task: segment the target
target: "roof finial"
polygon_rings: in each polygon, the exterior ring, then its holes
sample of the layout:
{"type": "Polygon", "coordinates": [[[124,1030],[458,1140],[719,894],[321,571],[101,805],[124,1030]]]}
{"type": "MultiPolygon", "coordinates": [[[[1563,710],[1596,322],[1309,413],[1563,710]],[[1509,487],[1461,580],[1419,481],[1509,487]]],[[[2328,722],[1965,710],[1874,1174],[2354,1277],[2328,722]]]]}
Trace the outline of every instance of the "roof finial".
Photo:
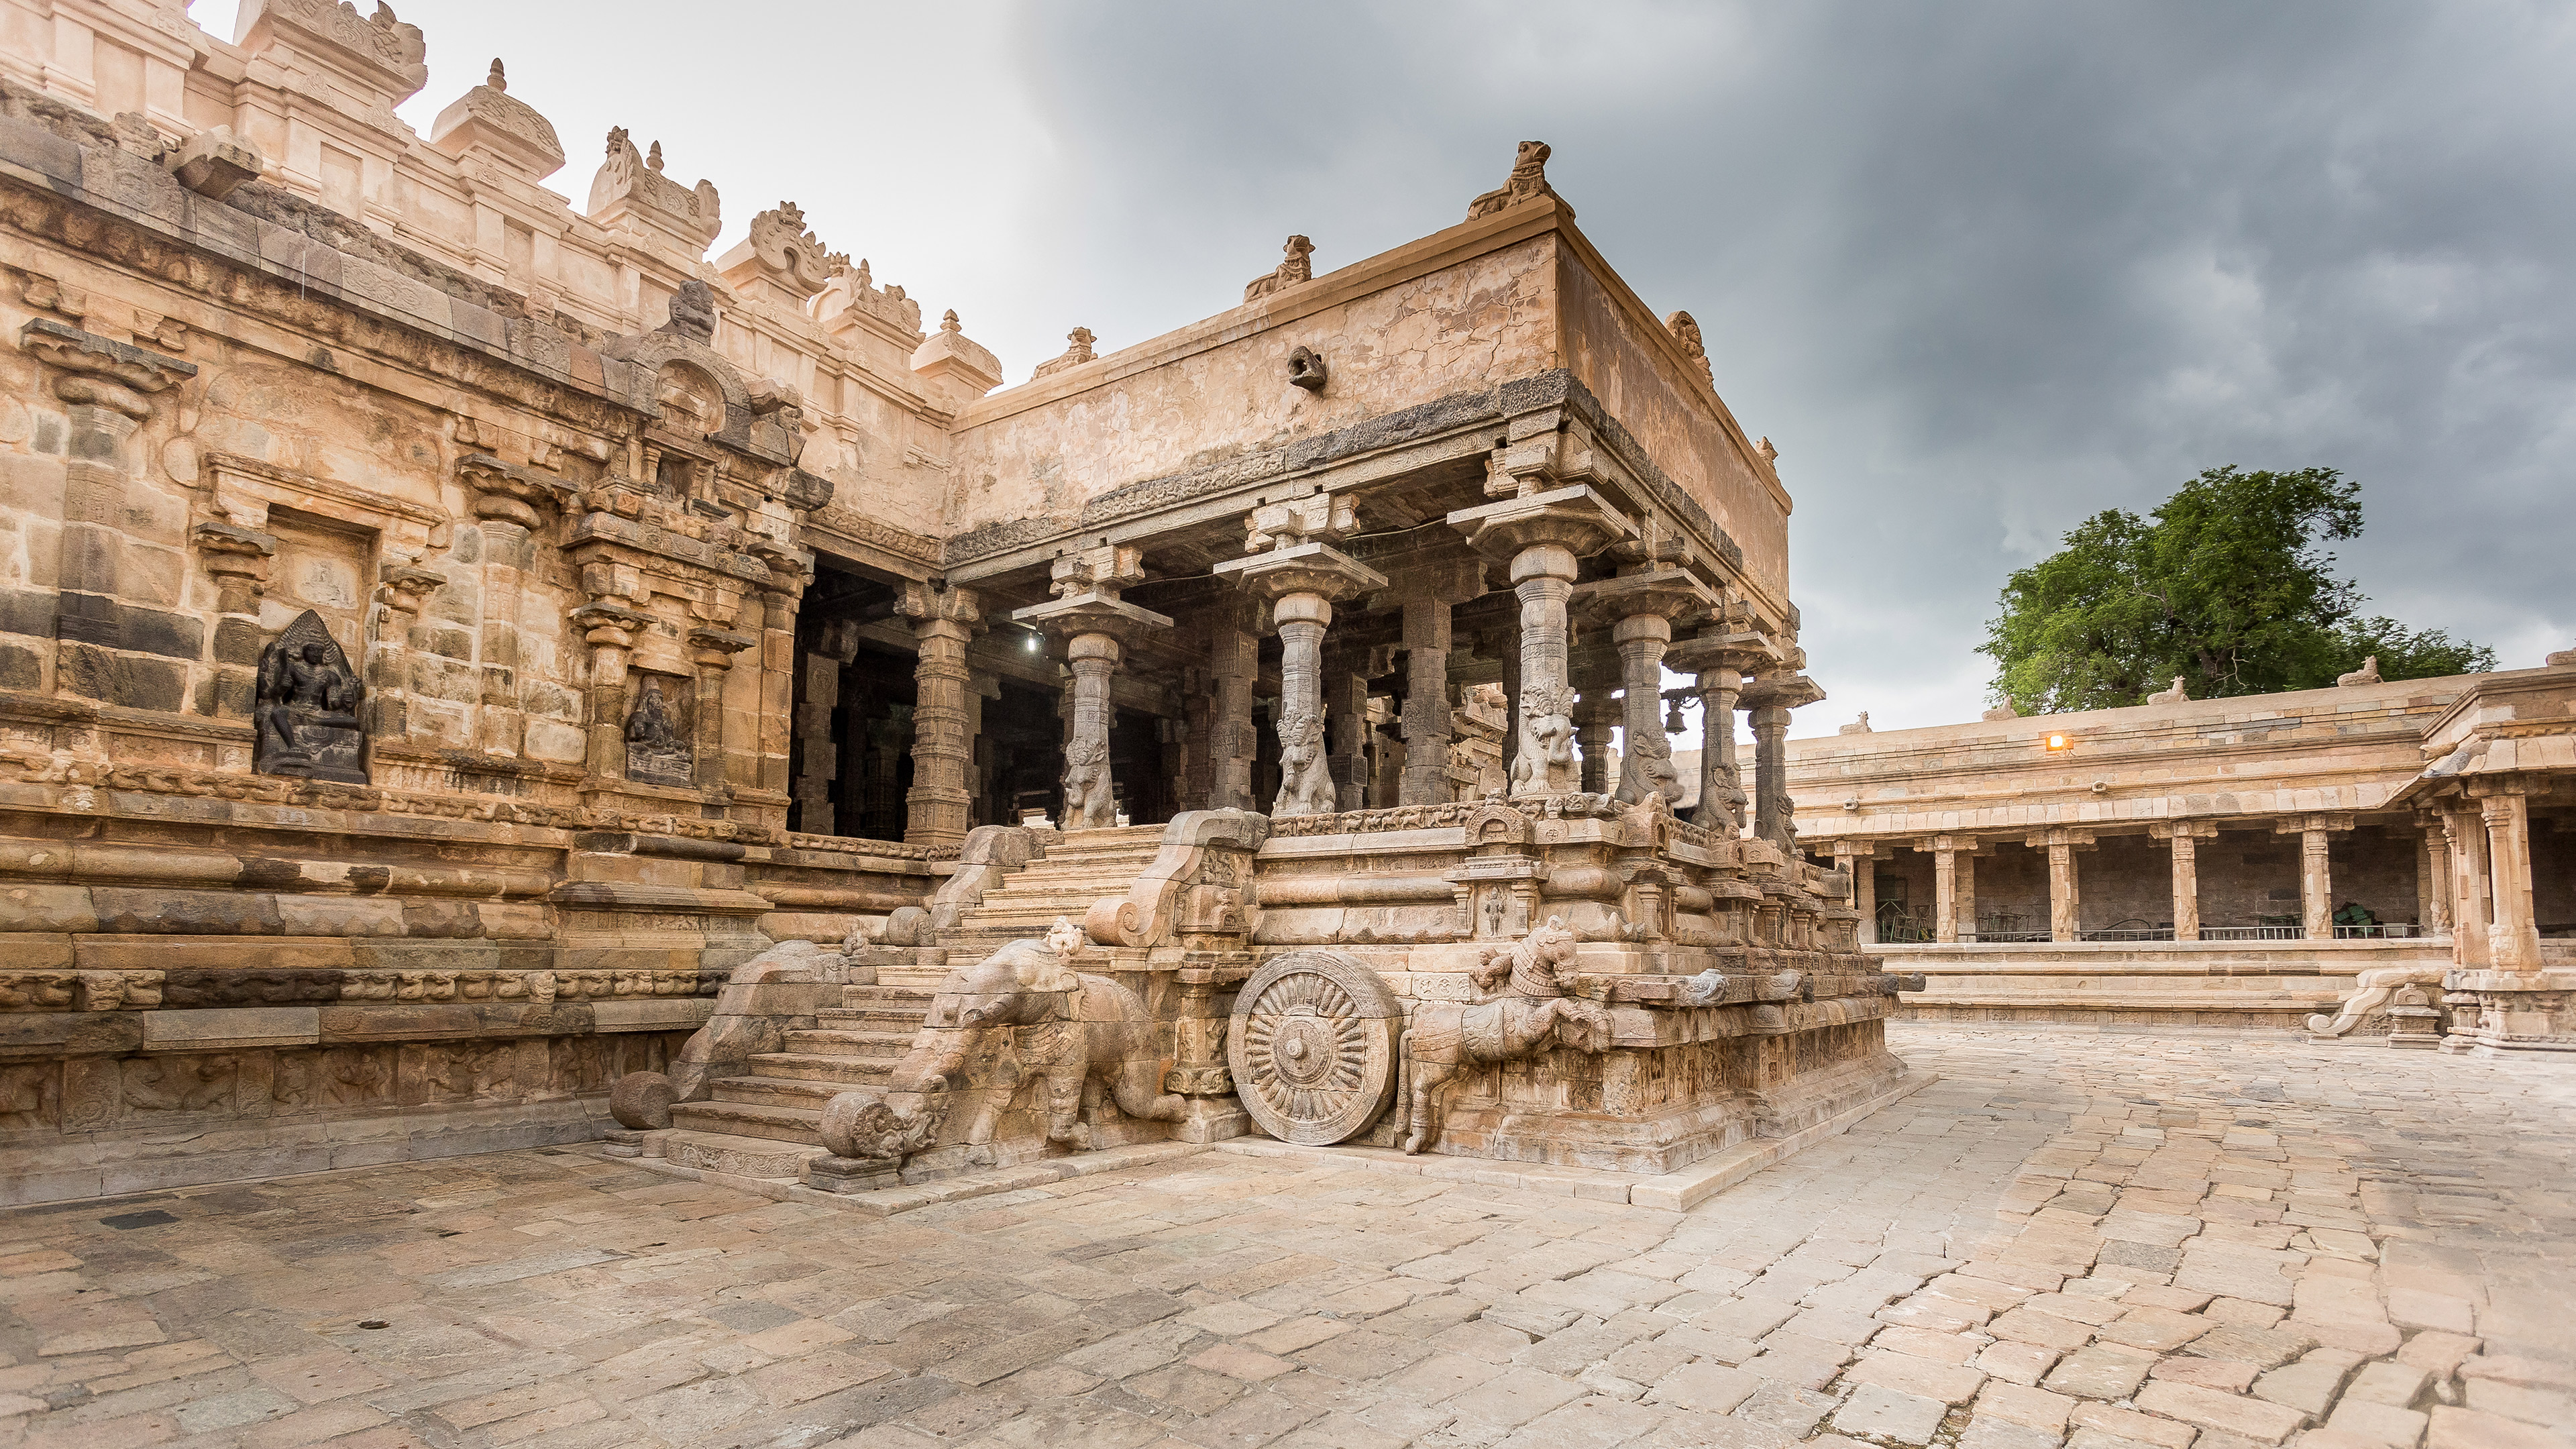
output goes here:
{"type": "Polygon", "coordinates": [[[491,62],[486,84],[493,91],[506,93],[507,85],[503,60],[496,56],[491,62]]]}
{"type": "Polygon", "coordinates": [[[662,144],[656,140],[651,144],[647,161],[648,167],[653,171],[658,173],[664,170],[664,162],[662,144]]]}
{"type": "Polygon", "coordinates": [[[941,324],[941,331],[948,333],[956,333],[961,331],[961,323],[957,312],[953,309],[947,309],[944,314],[941,324]]]}

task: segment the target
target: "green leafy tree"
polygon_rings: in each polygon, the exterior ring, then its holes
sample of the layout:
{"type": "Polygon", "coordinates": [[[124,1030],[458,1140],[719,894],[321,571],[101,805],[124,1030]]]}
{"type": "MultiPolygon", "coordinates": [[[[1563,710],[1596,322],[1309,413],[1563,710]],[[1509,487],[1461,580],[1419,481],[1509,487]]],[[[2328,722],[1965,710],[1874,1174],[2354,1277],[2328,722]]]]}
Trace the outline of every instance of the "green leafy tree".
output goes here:
{"type": "Polygon", "coordinates": [[[2435,630],[2411,631],[2386,617],[2359,617],[2364,598],[2355,583],[2333,575],[2335,556],[2321,545],[2358,536],[2364,526],[2358,486],[2329,468],[2242,472],[2231,466],[2205,471],[2146,517],[2107,509],[2067,533],[2063,550],[2008,577],[1982,650],[1999,665],[1991,690],[2027,715],[2134,706],[2181,675],[2192,698],[2235,696],[2325,686],[2375,653],[2382,678],[2399,679],[2491,670],[2494,652],[2435,630]]]}

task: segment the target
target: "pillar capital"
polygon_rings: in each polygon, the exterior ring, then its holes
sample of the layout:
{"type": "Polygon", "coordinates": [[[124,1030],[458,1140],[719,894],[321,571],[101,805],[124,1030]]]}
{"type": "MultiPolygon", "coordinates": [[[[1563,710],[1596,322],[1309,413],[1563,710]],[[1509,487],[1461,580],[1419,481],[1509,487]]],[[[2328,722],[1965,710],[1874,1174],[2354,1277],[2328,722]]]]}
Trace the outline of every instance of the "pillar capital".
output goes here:
{"type": "Polygon", "coordinates": [[[1096,592],[1082,592],[1012,611],[1011,619],[1061,640],[1072,640],[1091,634],[1124,640],[1148,630],[1171,628],[1172,618],[1128,603],[1112,595],[1096,592]]]}
{"type": "Polygon", "coordinates": [[[2283,835],[2304,834],[2312,832],[2348,831],[2354,828],[2354,817],[2347,814],[2310,813],[2277,819],[2274,823],[2274,833],[2283,835]]]}
{"type": "Polygon", "coordinates": [[[1955,855],[1972,855],[1984,848],[1987,843],[1974,836],[1959,834],[1941,834],[1917,839],[1910,843],[1913,849],[1926,853],[1947,853],[1955,855]]]}
{"type": "Polygon", "coordinates": [[[56,395],[69,404],[100,406],[138,421],[152,414],[151,397],[197,375],[196,364],[103,338],[42,316],[22,326],[19,345],[30,355],[58,371],[52,385],[56,395]]]}
{"type": "MultiPolygon", "coordinates": [[[[415,615],[423,608],[429,594],[446,585],[448,579],[444,573],[414,564],[389,562],[380,566],[379,600],[396,613],[415,615]]],[[[210,562],[210,572],[216,571],[210,562]]]]}
{"type": "Polygon", "coordinates": [[[1465,535],[1471,547],[1490,558],[1511,561],[1528,549],[1547,547],[1560,548],[1580,559],[1637,533],[1636,526],[1588,485],[1579,484],[1451,512],[1445,521],[1465,535]]]}
{"type": "MultiPolygon", "coordinates": [[[[1718,593],[1683,569],[1666,567],[1599,580],[1574,587],[1569,596],[1569,605],[1577,619],[1615,629],[1649,621],[1662,627],[1661,637],[1670,640],[1674,623],[1706,615],[1721,606],[1718,593]]],[[[1671,649],[1667,649],[1665,662],[1671,663],[1671,649]]]]}
{"type": "Polygon", "coordinates": [[[2096,833],[2090,830],[2063,828],[2052,828],[2031,833],[2025,837],[2025,844],[2034,849],[2075,848],[2092,848],[2096,843],[2096,833]]]}
{"type": "Polygon", "coordinates": [[[1804,674],[1766,674],[1746,685],[1739,697],[1738,708],[1754,711],[1780,710],[1784,719],[1787,711],[1826,700],[1827,692],[1812,679],[1804,674]]]}
{"type": "Polygon", "coordinates": [[[1285,543],[1264,552],[1219,562],[1213,570],[1216,576],[1237,583],[1255,597],[1271,604],[1298,594],[1312,595],[1330,604],[1387,588],[1386,576],[1319,540],[1285,543]]]}
{"type": "Polygon", "coordinates": [[[980,610],[981,600],[977,590],[931,581],[907,580],[895,606],[897,614],[913,621],[914,632],[921,633],[928,625],[943,624],[961,626],[978,633],[985,627],[980,610]]]}
{"type": "Polygon", "coordinates": [[[2149,836],[2154,839],[2168,841],[2175,839],[2214,838],[2219,832],[2219,823],[2209,820],[2179,819],[2175,820],[2151,822],[2148,827],[2149,836]]]}
{"type": "Polygon", "coordinates": [[[730,668],[733,655],[751,647],[757,642],[752,636],[712,625],[701,624],[690,629],[687,636],[693,661],[701,667],[722,670],[730,668]]]}
{"type": "Polygon", "coordinates": [[[513,523],[532,529],[541,525],[545,514],[570,508],[578,491],[566,481],[541,471],[514,466],[488,454],[470,453],[457,459],[456,480],[472,494],[472,512],[476,518],[513,523]]]}
{"type": "Polygon", "coordinates": [[[1777,670],[1785,660],[1785,650],[1767,634],[1733,625],[1703,627],[1693,638],[1676,640],[1666,652],[1665,663],[1674,670],[1704,675],[1732,670],[1742,677],[1777,670]]]}

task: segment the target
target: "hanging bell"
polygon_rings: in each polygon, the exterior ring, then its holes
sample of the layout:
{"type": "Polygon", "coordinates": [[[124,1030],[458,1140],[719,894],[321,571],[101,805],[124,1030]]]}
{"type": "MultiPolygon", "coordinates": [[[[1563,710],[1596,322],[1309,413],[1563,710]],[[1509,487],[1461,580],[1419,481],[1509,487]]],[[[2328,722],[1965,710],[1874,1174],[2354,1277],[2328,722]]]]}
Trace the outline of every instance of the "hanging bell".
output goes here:
{"type": "Polygon", "coordinates": [[[1664,726],[1665,731],[1669,734],[1680,734],[1685,732],[1686,727],[1683,717],[1683,701],[1678,698],[1669,698],[1668,703],[1668,711],[1664,726]]]}

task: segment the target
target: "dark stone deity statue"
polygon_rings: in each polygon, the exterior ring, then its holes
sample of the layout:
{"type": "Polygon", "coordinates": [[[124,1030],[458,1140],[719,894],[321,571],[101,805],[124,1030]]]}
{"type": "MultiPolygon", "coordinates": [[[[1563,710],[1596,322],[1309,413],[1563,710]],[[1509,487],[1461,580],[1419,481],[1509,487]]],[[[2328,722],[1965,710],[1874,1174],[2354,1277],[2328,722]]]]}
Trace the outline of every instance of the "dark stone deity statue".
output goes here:
{"type": "Polygon", "coordinates": [[[693,784],[693,748],[683,736],[665,700],[658,677],[646,676],[638,700],[624,727],[627,750],[626,778],[641,782],[685,787],[693,784]]]}
{"type": "Polygon", "coordinates": [[[318,615],[308,609],[263,650],[258,667],[253,714],[256,731],[254,768],[257,773],[368,784],[365,740],[359,716],[364,690],[344,653],[318,615]]]}

